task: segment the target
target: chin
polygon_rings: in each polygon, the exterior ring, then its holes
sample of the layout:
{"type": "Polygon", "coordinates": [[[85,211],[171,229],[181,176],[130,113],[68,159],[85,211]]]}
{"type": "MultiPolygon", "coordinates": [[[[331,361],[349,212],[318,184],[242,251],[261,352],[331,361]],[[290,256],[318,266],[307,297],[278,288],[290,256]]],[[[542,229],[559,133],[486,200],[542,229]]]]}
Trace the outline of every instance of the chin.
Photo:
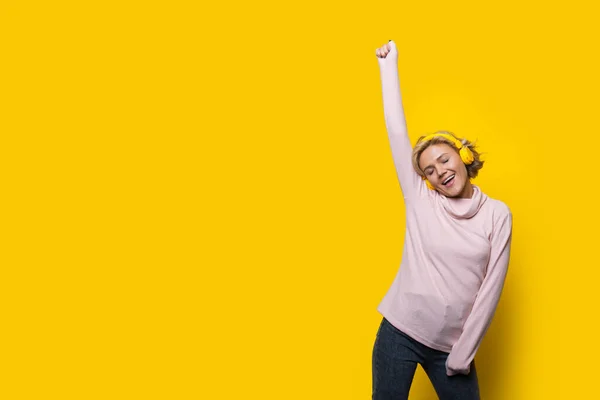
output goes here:
{"type": "Polygon", "coordinates": [[[456,184],[449,188],[441,187],[443,188],[438,188],[438,191],[448,197],[455,198],[453,197],[458,197],[464,192],[465,186],[464,184],[460,186],[456,185],[456,184]]]}

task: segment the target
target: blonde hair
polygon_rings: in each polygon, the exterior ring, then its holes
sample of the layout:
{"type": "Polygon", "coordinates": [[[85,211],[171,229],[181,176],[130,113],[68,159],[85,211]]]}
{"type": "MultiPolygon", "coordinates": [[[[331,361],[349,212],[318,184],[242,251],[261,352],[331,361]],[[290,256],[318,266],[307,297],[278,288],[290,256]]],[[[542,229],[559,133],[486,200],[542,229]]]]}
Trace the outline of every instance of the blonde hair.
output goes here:
{"type": "MultiPolygon", "coordinates": [[[[419,160],[423,152],[429,147],[433,145],[442,143],[448,145],[459,152],[459,148],[450,140],[442,136],[436,136],[429,140],[422,140],[431,135],[422,135],[417,141],[412,153],[412,163],[415,170],[420,176],[425,177],[424,173],[419,166],[419,160]]],[[[453,137],[465,147],[469,149],[473,155],[474,160],[471,164],[465,165],[467,170],[468,176],[471,179],[475,178],[478,174],[479,170],[483,167],[484,161],[480,159],[480,154],[476,149],[475,144],[463,138],[460,138],[451,132],[447,131],[437,131],[432,135],[449,135],[453,137]]]]}

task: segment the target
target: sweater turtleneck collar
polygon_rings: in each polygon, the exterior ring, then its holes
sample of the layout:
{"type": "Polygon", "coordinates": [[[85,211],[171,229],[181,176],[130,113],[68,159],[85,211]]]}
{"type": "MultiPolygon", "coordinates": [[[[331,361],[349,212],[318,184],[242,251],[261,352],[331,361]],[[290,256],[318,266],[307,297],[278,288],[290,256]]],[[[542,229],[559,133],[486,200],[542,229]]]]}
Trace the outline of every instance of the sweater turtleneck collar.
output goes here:
{"type": "Polygon", "coordinates": [[[475,216],[488,198],[476,185],[473,185],[473,194],[471,198],[449,198],[442,195],[438,196],[445,210],[453,217],[459,219],[468,219],[475,216]]]}

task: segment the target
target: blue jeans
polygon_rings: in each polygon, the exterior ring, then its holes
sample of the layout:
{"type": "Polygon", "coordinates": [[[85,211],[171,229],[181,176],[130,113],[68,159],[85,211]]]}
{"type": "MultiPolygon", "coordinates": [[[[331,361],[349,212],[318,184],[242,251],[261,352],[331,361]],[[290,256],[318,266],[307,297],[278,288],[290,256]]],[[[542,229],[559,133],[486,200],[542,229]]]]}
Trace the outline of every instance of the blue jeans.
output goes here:
{"type": "Polygon", "coordinates": [[[433,349],[422,344],[413,339],[395,327],[383,317],[374,345],[372,360],[373,383],[372,400],[407,400],[415,372],[417,367],[417,363],[421,365],[429,378],[440,400],[480,400],[477,375],[474,361],[471,365],[469,375],[459,375],[447,376],[445,365],[448,353],[433,349]]]}

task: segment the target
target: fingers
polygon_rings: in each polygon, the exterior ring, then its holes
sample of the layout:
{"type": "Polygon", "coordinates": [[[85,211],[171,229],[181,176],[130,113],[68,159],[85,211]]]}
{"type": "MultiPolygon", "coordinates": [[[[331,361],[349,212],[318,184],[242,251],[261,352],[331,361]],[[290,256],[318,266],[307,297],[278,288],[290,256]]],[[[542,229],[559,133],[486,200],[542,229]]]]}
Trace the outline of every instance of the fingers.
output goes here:
{"type": "Polygon", "coordinates": [[[390,42],[385,44],[381,47],[376,50],[376,56],[379,58],[386,58],[388,54],[393,50],[391,49],[395,49],[395,45],[391,40],[390,42]]]}
{"type": "Polygon", "coordinates": [[[385,58],[390,51],[390,48],[386,45],[385,45],[376,50],[376,56],[380,58],[385,58]]]}

